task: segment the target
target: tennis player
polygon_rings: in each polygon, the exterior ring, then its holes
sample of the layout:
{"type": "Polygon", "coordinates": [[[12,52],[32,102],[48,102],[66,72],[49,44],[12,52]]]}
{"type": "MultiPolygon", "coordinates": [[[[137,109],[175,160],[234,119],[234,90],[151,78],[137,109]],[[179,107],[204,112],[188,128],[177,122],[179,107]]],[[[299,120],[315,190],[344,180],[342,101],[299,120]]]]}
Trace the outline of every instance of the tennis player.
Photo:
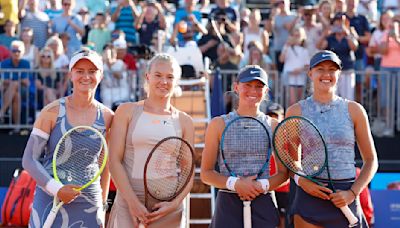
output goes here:
{"type": "Polygon", "coordinates": [[[146,159],[154,146],[164,138],[172,136],[181,137],[193,145],[194,137],[194,127],[191,117],[171,106],[171,98],[177,89],[177,83],[181,76],[181,69],[178,63],[172,56],[165,54],[158,54],[149,61],[145,79],[145,87],[147,94],[147,99],[134,103],[124,103],[118,107],[111,130],[110,147],[110,169],[113,180],[117,188],[117,194],[111,211],[108,228],[135,227],[141,222],[150,228],[163,227],[180,227],[182,215],[182,201],[191,189],[192,181],[180,195],[170,202],[151,202],[152,208],[145,208],[144,203],[144,183],[143,176],[146,159]]]}
{"type": "Polygon", "coordinates": [[[205,139],[205,147],[202,154],[201,171],[201,178],[204,183],[214,186],[220,189],[226,189],[236,193],[230,193],[226,191],[219,191],[217,196],[215,212],[212,221],[211,227],[219,228],[222,227],[231,227],[229,228],[243,227],[243,201],[251,201],[252,219],[252,228],[260,227],[264,228],[273,227],[277,227],[279,223],[279,214],[269,191],[273,190],[284,182],[288,177],[286,168],[277,160],[278,173],[270,178],[269,173],[269,164],[261,177],[264,181],[257,181],[255,176],[251,176],[236,178],[230,177],[229,172],[226,168],[219,153],[219,148],[223,131],[225,127],[233,118],[241,116],[247,116],[254,117],[264,123],[272,138],[272,132],[278,122],[274,119],[267,116],[260,109],[260,103],[266,98],[268,91],[268,77],[266,72],[258,66],[254,65],[249,65],[241,70],[234,85],[234,89],[239,98],[238,109],[228,114],[213,118],[207,128],[205,139]],[[218,161],[219,172],[215,171],[215,166],[218,161]]]}
{"type": "MultiPolygon", "coordinates": [[[[295,175],[294,179],[297,185],[296,194],[293,207],[295,227],[308,227],[312,228],[323,227],[327,228],[348,227],[349,223],[339,208],[348,205],[360,221],[358,227],[367,227],[359,202],[359,194],[368,184],[376,172],[378,167],[376,151],[370,129],[367,114],[363,107],[358,103],[344,99],[335,95],[338,79],[342,66],[341,61],[336,54],[330,51],[322,51],[315,54],[310,61],[310,69],[308,75],[313,82],[314,94],[288,108],[286,116],[303,116],[311,120],[321,132],[326,142],[328,151],[328,159],[330,174],[337,192],[333,193],[328,186],[320,186],[305,178],[295,175]],[[355,155],[355,145],[356,141],[360,152],[363,163],[359,177],[356,180],[355,155]]],[[[325,170],[319,177],[321,183],[327,183],[327,174],[325,170]]]]}
{"type": "Polygon", "coordinates": [[[71,227],[78,224],[81,227],[97,227],[104,226],[104,217],[105,213],[103,205],[105,205],[107,197],[110,176],[107,166],[101,176],[100,181],[96,181],[90,186],[81,192],[74,190],[77,186],[71,185],[62,185],[53,178],[52,164],[53,154],[56,146],[60,138],[70,129],[75,126],[85,125],[94,127],[104,134],[109,130],[114,113],[94,99],[96,89],[98,85],[103,77],[103,65],[101,57],[96,52],[84,49],[78,52],[73,55],[69,64],[69,75],[74,89],[71,95],[66,97],[61,98],[51,103],[44,108],[35,122],[34,126],[25,149],[22,164],[23,166],[37,182],[37,186],[30,219],[29,227],[36,228],[41,228],[52,206],[54,196],[65,203],[60,209],[53,224],[53,227],[71,227]]]}

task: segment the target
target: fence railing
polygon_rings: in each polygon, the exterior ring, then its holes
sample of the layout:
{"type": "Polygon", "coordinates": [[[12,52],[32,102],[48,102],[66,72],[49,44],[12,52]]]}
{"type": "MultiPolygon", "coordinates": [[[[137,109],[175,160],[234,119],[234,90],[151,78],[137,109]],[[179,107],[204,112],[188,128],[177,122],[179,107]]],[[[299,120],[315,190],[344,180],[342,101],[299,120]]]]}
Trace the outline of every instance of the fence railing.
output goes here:
{"type": "MultiPolygon", "coordinates": [[[[47,104],[60,97],[70,94],[73,88],[69,82],[68,72],[64,70],[51,71],[39,70],[22,70],[0,69],[0,128],[31,128],[38,112],[47,104]]],[[[354,88],[357,101],[363,105],[367,111],[371,124],[371,131],[378,136],[394,136],[395,129],[400,132],[400,94],[398,90],[400,86],[400,75],[395,72],[373,71],[354,72],[360,75],[365,79],[359,88],[354,88]]],[[[144,95],[143,84],[143,68],[137,71],[115,72],[104,72],[104,78],[98,88],[97,98],[111,108],[116,103],[129,100],[134,101],[141,99],[144,95]]],[[[291,94],[291,88],[277,71],[268,71],[270,89],[269,96],[271,101],[276,102],[286,107],[295,101],[302,99],[312,94],[312,83],[306,76],[304,84],[300,93],[291,94]]],[[[229,108],[235,108],[235,94],[230,92],[237,75],[237,71],[228,70],[221,70],[223,90],[229,108]]]]}

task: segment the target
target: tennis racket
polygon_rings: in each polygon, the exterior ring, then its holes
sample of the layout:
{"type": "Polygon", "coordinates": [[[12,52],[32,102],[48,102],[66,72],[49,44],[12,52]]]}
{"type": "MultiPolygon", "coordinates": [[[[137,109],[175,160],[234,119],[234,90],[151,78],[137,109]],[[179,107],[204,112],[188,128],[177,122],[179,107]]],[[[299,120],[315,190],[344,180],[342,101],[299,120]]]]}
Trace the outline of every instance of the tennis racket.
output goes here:
{"type": "MultiPolygon", "coordinates": [[[[144,183],[145,207],[149,209],[153,206],[151,202],[158,201],[171,201],[181,194],[189,183],[194,171],[194,151],[191,145],[183,139],[179,137],[172,136],[163,139],[154,146],[146,161],[144,169],[144,183]]],[[[139,227],[144,228],[144,224],[140,224],[139,227]]]]}
{"type": "MultiPolygon", "coordinates": [[[[243,116],[241,117],[237,117],[228,123],[222,134],[220,146],[220,150],[223,162],[230,175],[236,177],[243,177],[257,175],[257,178],[262,177],[269,164],[269,160],[271,155],[270,135],[265,125],[257,119],[252,117],[243,116]]],[[[251,228],[252,224],[251,213],[251,201],[243,201],[243,220],[244,228],[251,228]]]]}
{"type": "MultiPolygon", "coordinates": [[[[103,135],[99,131],[92,127],[88,126],[77,126],[67,131],[61,138],[57,144],[54,153],[52,163],[53,174],[55,180],[63,184],[72,184],[82,186],[76,190],[80,191],[91,185],[95,181],[97,180],[104,169],[108,158],[108,149],[106,141],[103,135]]],[[[54,221],[59,210],[64,203],[59,201],[55,195],[53,203],[53,206],[43,225],[44,228],[50,228],[54,221]]]]}
{"type": "MultiPolygon", "coordinates": [[[[292,116],[287,118],[279,124],[275,130],[273,137],[273,143],[276,154],[281,161],[289,170],[298,175],[306,178],[320,185],[322,185],[314,178],[321,174],[325,169],[327,173],[329,186],[335,193],[335,189],[329,171],[327,146],[322,135],[315,125],[309,120],[303,117],[297,116],[292,116]]],[[[349,228],[358,224],[358,219],[352,212],[348,206],[345,206],[340,208],[340,209],[349,222],[349,228]]]]}

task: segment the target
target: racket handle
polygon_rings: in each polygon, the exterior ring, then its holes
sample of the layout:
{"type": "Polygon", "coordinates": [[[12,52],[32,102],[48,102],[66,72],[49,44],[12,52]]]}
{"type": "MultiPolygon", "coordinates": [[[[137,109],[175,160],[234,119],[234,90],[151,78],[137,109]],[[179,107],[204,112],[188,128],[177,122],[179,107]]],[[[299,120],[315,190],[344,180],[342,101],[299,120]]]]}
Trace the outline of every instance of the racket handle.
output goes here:
{"type": "Polygon", "coordinates": [[[140,223],[139,226],[139,228],[145,228],[145,225],[142,223],[140,223]]]}
{"type": "Polygon", "coordinates": [[[57,208],[53,208],[49,213],[46,219],[46,220],[43,225],[43,228],[51,228],[51,227],[53,224],[56,217],[58,211],[57,208]]]}
{"type": "Polygon", "coordinates": [[[358,221],[358,219],[353,213],[348,206],[343,206],[345,207],[341,207],[340,209],[345,216],[349,222],[349,227],[353,227],[353,226],[357,225],[358,221]]]}
{"type": "Polygon", "coordinates": [[[244,228],[250,228],[252,227],[251,210],[251,201],[243,201],[243,222],[244,228]]]}

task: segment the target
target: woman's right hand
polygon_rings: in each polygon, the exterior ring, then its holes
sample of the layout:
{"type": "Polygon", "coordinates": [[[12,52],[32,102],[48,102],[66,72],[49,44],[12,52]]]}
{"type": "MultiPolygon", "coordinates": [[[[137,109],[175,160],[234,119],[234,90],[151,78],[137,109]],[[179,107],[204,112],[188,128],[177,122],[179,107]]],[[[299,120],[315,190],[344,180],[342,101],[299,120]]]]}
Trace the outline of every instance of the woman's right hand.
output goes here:
{"type": "Polygon", "coordinates": [[[264,191],[259,183],[259,182],[256,181],[257,175],[253,175],[255,176],[241,177],[236,181],[235,185],[235,189],[241,200],[248,201],[250,201],[254,199],[261,194],[265,192],[264,191]]]}
{"type": "Polygon", "coordinates": [[[332,190],[328,188],[317,184],[312,181],[305,178],[304,177],[300,177],[298,183],[299,186],[308,194],[312,196],[317,197],[324,200],[330,200],[330,198],[329,194],[333,193],[333,191],[332,190]]]}
{"type": "Polygon", "coordinates": [[[77,185],[65,185],[57,192],[57,196],[64,204],[68,204],[70,203],[82,193],[78,190],[81,187],[77,185]]]}
{"type": "Polygon", "coordinates": [[[132,200],[128,202],[128,204],[129,210],[132,217],[132,218],[136,218],[139,222],[145,224],[145,226],[148,222],[147,216],[149,213],[145,206],[138,200],[132,200]]]}

